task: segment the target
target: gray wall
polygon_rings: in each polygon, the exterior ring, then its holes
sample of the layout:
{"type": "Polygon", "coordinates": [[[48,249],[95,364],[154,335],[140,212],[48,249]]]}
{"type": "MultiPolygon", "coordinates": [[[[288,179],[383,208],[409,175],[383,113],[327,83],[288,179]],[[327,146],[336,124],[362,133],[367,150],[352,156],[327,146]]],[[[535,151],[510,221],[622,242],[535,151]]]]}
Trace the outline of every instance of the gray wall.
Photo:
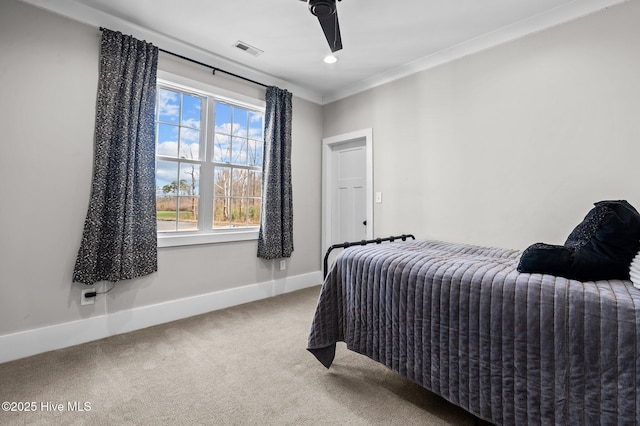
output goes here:
{"type": "Polygon", "coordinates": [[[640,169],[637,165],[640,154],[640,2],[631,1],[583,18],[458,60],[352,96],[324,107],[324,136],[328,137],[368,127],[373,128],[375,191],[383,191],[383,204],[374,205],[375,234],[379,236],[411,232],[419,237],[521,249],[536,241],[561,244],[572,229],[591,208],[593,202],[605,199],[626,199],[640,209],[640,169]]]}
{"type": "MultiPolygon", "coordinates": [[[[0,4],[0,126],[1,131],[0,148],[0,336],[12,333],[153,304],[281,278],[320,271],[320,141],[322,137],[322,107],[296,97],[293,102],[293,138],[292,165],[294,193],[294,253],[285,272],[278,271],[275,263],[256,259],[257,241],[159,249],[159,272],[144,278],[125,282],[106,297],[98,299],[95,306],[79,307],[81,285],[71,283],[73,267],[81,236],[90,190],[100,34],[96,29],[12,0],[3,0],[0,4]]],[[[264,97],[263,89],[211,74],[209,70],[177,63],[162,55],[159,68],[256,97],[264,97]]]]}

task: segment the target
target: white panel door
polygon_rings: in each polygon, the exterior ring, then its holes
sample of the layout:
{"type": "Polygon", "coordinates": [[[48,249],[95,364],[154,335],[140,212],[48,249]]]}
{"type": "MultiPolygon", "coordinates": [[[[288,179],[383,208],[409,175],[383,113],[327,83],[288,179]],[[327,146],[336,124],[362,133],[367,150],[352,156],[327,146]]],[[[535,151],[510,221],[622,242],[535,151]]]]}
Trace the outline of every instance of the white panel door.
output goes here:
{"type": "MultiPolygon", "coordinates": [[[[367,204],[366,147],[364,139],[354,141],[332,146],[332,160],[333,170],[331,194],[332,215],[331,220],[331,239],[329,245],[363,240],[367,238],[367,204]]],[[[331,255],[330,262],[335,258],[340,250],[331,255]]]]}

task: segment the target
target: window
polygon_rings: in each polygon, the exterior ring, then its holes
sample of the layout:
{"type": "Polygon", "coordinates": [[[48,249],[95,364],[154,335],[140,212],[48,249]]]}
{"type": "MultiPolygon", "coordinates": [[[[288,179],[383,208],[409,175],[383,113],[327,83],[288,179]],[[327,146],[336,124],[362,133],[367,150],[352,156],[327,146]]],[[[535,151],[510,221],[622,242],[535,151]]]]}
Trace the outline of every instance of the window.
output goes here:
{"type": "Polygon", "coordinates": [[[261,215],[264,110],[264,106],[251,104],[165,81],[158,83],[156,125],[156,185],[157,223],[160,246],[190,244],[243,239],[256,239],[261,215]]]}

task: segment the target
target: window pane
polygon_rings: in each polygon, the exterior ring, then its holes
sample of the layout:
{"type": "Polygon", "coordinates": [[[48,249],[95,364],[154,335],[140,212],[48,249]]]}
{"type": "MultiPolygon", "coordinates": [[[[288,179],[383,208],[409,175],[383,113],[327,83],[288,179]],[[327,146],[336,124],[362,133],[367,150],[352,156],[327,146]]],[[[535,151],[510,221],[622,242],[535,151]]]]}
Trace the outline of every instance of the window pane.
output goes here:
{"type": "Polygon", "coordinates": [[[174,162],[164,161],[157,161],[156,166],[156,191],[164,194],[173,195],[177,195],[176,187],[176,183],[178,176],[178,164],[174,162]]]}
{"type": "Polygon", "coordinates": [[[230,151],[231,147],[231,140],[230,136],[216,134],[214,140],[213,161],[221,163],[229,163],[231,159],[231,155],[230,151]]]}
{"type": "Polygon", "coordinates": [[[178,93],[164,89],[159,89],[158,94],[158,117],[159,121],[164,122],[178,124],[178,120],[180,108],[180,97],[178,93]]]}
{"type": "Polygon", "coordinates": [[[193,195],[199,195],[199,178],[200,166],[195,164],[190,164],[182,163],[180,169],[180,177],[179,194],[182,195],[192,196],[193,195]]]}
{"type": "Polygon", "coordinates": [[[200,135],[200,131],[188,128],[181,127],[180,132],[180,158],[194,159],[197,160],[200,158],[199,151],[200,135]]]}
{"type": "Polygon", "coordinates": [[[261,210],[261,200],[257,199],[248,199],[248,226],[260,226],[261,210]]]}
{"type": "Polygon", "coordinates": [[[177,223],[176,221],[177,213],[177,198],[176,183],[178,175],[178,163],[163,161],[158,161],[156,165],[156,207],[157,227],[159,232],[175,231],[177,223]]]}
{"type": "Polygon", "coordinates": [[[176,231],[177,197],[164,195],[157,195],[156,200],[157,210],[156,214],[157,220],[157,232],[169,232],[176,231]]]}
{"type": "Polygon", "coordinates": [[[216,134],[221,133],[231,135],[231,106],[221,103],[216,103],[215,110],[215,130],[216,134]]]}
{"type": "Polygon", "coordinates": [[[198,222],[199,190],[199,177],[200,165],[182,163],[180,169],[180,185],[179,192],[181,196],[179,199],[179,213],[178,230],[198,230],[198,222]]]}
{"type": "Polygon", "coordinates": [[[213,228],[226,228],[230,226],[229,221],[230,199],[228,198],[214,198],[214,219],[213,228]]]}
{"type": "Polygon", "coordinates": [[[203,102],[201,98],[193,96],[187,95],[183,95],[182,112],[182,118],[181,123],[182,125],[197,129],[200,129],[201,110],[203,102]]]}
{"type": "Polygon", "coordinates": [[[199,197],[191,196],[187,196],[185,197],[179,197],[179,214],[178,229],[179,231],[192,230],[198,230],[197,216],[199,197]]]}
{"type": "Polygon", "coordinates": [[[247,176],[248,171],[245,169],[233,169],[232,182],[232,194],[234,197],[238,197],[247,198],[248,187],[247,176]]]}
{"type": "Polygon", "coordinates": [[[261,172],[250,170],[252,171],[248,171],[248,188],[247,195],[250,197],[261,197],[262,187],[262,174],[261,172]]]}
{"type": "Polygon", "coordinates": [[[163,124],[159,124],[158,128],[157,141],[157,155],[174,157],[178,157],[178,131],[179,127],[174,125],[163,124]]]}
{"type": "Polygon", "coordinates": [[[249,112],[249,137],[254,139],[263,140],[263,131],[264,127],[263,122],[263,114],[255,112],[249,112]]]}
{"type": "Polygon", "coordinates": [[[263,160],[263,141],[249,140],[248,143],[248,165],[253,166],[262,166],[263,160]]]}
{"type": "Polygon", "coordinates": [[[248,114],[247,110],[237,107],[233,107],[233,135],[241,137],[247,137],[247,132],[248,114]]]}
{"type": "Polygon", "coordinates": [[[232,163],[235,164],[245,165],[247,162],[247,140],[245,139],[234,137],[232,144],[232,163]]]}
{"type": "Polygon", "coordinates": [[[247,218],[247,204],[246,199],[242,199],[232,198],[232,224],[234,227],[241,226],[243,227],[246,226],[247,218]]]}
{"type": "Polygon", "coordinates": [[[229,197],[231,194],[231,168],[225,167],[216,167],[214,174],[214,197],[229,197]]]}

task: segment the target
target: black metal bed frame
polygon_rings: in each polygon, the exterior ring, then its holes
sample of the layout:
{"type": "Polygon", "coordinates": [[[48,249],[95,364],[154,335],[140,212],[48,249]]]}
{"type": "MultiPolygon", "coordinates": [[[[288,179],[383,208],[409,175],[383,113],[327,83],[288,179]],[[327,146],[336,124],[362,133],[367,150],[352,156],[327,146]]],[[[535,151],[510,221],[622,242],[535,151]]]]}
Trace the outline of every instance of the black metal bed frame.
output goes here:
{"type": "Polygon", "coordinates": [[[386,241],[392,242],[396,240],[406,241],[407,237],[415,240],[415,237],[411,234],[403,234],[399,236],[392,236],[385,238],[378,238],[370,240],[363,240],[355,242],[347,242],[339,244],[334,244],[328,248],[324,257],[323,272],[323,278],[326,278],[328,271],[328,261],[329,255],[334,249],[341,248],[347,248],[353,246],[362,246],[374,243],[379,244],[386,241]]]}

